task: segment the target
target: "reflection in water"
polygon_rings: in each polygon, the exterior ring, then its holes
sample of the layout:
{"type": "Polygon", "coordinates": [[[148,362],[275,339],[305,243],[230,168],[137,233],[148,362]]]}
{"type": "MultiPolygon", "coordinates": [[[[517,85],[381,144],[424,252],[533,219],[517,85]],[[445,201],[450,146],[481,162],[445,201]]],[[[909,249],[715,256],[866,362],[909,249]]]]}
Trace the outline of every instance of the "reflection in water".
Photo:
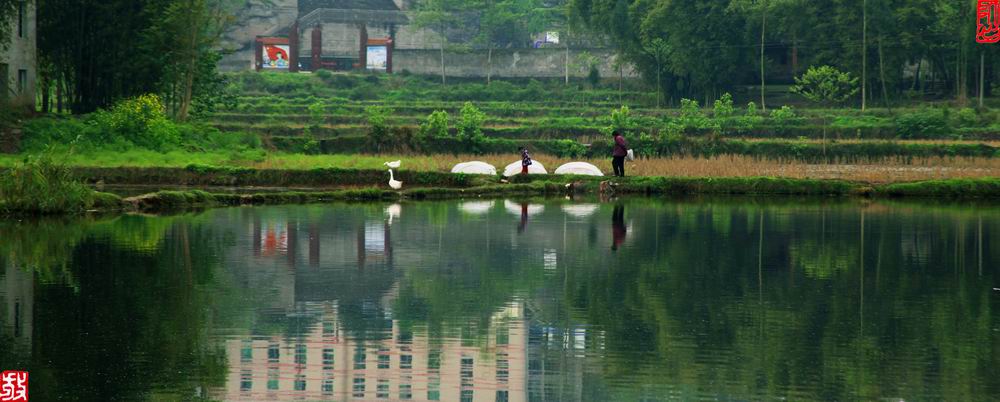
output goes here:
{"type": "Polygon", "coordinates": [[[627,231],[624,219],[624,205],[617,203],[614,207],[612,219],[612,235],[613,241],[611,249],[616,251],[624,242],[627,231]]]}
{"type": "Polygon", "coordinates": [[[169,217],[125,216],[107,220],[0,222],[0,312],[2,320],[0,366],[32,371],[32,395],[40,400],[350,400],[497,400],[822,399],[917,399],[986,400],[999,393],[1000,292],[996,292],[1000,254],[1000,213],[983,207],[801,202],[787,204],[732,201],[683,202],[639,199],[612,204],[497,204],[487,201],[379,205],[359,204],[222,209],[169,217]],[[516,229],[530,216],[532,230],[516,229]]]}

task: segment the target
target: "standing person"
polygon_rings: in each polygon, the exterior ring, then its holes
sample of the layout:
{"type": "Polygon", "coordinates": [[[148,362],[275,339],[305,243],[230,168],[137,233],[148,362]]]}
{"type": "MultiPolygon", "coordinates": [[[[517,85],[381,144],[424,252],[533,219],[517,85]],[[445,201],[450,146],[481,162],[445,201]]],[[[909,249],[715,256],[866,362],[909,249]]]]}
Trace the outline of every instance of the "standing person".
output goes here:
{"type": "Polygon", "coordinates": [[[625,175],[624,163],[625,159],[628,154],[628,144],[622,135],[618,130],[614,130],[613,133],[614,143],[612,164],[614,171],[614,175],[618,177],[624,177],[625,175]]]}
{"type": "Polygon", "coordinates": [[[521,147],[522,167],[521,174],[526,175],[529,173],[529,166],[533,163],[531,159],[530,155],[526,147],[521,147]]]}

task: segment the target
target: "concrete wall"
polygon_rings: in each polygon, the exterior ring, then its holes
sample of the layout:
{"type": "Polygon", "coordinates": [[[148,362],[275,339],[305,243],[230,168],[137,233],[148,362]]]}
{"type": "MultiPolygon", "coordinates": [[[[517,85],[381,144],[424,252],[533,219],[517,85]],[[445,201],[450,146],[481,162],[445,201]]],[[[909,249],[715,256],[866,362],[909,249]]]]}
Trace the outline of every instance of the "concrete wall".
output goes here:
{"type": "MultiPolygon", "coordinates": [[[[11,36],[7,51],[0,54],[0,65],[5,65],[7,72],[0,79],[6,81],[6,85],[0,85],[0,88],[6,88],[6,93],[0,95],[0,99],[10,100],[16,105],[28,107],[34,106],[37,75],[36,1],[30,0],[25,3],[25,15],[23,21],[22,35],[19,35],[17,16],[11,25],[11,36]],[[19,76],[26,79],[20,80],[19,76]],[[25,74],[19,74],[22,70],[25,74]]],[[[0,66],[0,74],[4,68],[0,66]]]]}
{"type": "MultiPolygon", "coordinates": [[[[564,77],[565,73],[566,56],[565,49],[551,48],[542,49],[494,50],[493,54],[492,73],[493,77],[527,78],[531,77],[546,78],[564,77]]],[[[395,49],[394,54],[394,70],[400,72],[407,70],[412,73],[434,75],[440,74],[440,52],[436,50],[419,50],[395,49]]],[[[486,51],[473,51],[460,53],[446,52],[445,56],[446,72],[447,76],[468,77],[486,77],[488,56],[486,51]]],[[[598,66],[602,77],[617,77],[619,73],[613,66],[615,57],[610,50],[592,49],[587,51],[601,61],[598,66]]],[[[570,76],[575,77],[585,77],[590,71],[576,65],[579,52],[570,50],[570,76]]],[[[634,77],[638,75],[630,68],[625,68],[625,77],[634,77]]]]}
{"type": "Polygon", "coordinates": [[[239,71],[253,69],[254,57],[254,48],[253,43],[257,35],[264,35],[279,31],[292,25],[298,16],[298,0],[249,0],[245,6],[236,12],[236,21],[224,34],[220,44],[221,48],[231,53],[224,56],[219,66],[222,71],[239,71]]]}

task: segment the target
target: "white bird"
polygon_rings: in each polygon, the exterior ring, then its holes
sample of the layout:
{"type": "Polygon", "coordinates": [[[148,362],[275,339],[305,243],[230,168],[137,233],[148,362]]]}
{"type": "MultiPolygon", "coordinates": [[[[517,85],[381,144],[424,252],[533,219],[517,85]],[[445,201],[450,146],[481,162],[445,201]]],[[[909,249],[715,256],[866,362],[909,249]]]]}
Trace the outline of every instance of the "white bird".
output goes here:
{"type": "Polygon", "coordinates": [[[403,183],[400,181],[395,180],[394,177],[392,169],[389,169],[390,176],[389,185],[392,189],[397,190],[401,189],[403,183]]]}
{"type": "Polygon", "coordinates": [[[401,205],[397,203],[398,204],[393,204],[386,207],[385,212],[388,216],[388,225],[392,225],[394,218],[398,219],[401,213],[401,205]]]}
{"type": "Polygon", "coordinates": [[[401,165],[401,160],[396,160],[398,161],[388,162],[386,162],[383,164],[391,169],[398,169],[401,165]]]}

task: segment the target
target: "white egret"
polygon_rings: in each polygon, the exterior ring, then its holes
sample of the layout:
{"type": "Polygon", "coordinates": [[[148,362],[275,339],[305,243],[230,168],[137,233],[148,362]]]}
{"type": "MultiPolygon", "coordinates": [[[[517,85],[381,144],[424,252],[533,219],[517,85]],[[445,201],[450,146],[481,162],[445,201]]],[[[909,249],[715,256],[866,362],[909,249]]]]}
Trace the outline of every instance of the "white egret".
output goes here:
{"type": "Polygon", "coordinates": [[[395,180],[394,177],[392,169],[389,169],[390,176],[389,185],[392,189],[397,190],[401,189],[403,183],[400,181],[395,180]]]}
{"type": "Polygon", "coordinates": [[[451,171],[451,173],[477,174],[478,175],[491,175],[495,176],[497,172],[494,166],[484,162],[478,161],[470,161],[472,162],[467,162],[456,164],[451,171]]]}
{"type": "Polygon", "coordinates": [[[562,175],[576,175],[599,176],[604,176],[601,170],[592,164],[584,162],[571,162],[562,165],[556,169],[555,174],[562,175]]]}

